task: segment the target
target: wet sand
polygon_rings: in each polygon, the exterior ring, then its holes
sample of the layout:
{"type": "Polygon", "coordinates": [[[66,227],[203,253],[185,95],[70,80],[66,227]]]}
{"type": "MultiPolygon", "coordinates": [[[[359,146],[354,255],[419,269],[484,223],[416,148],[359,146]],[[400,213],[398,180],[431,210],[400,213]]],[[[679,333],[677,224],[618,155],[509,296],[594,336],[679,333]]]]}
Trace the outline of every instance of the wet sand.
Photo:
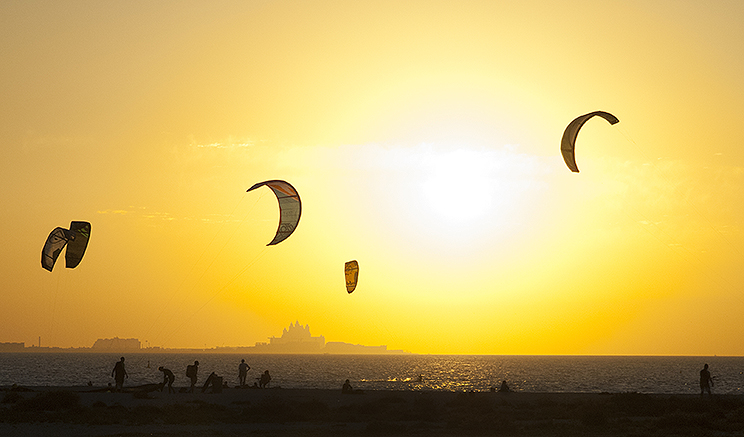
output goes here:
{"type": "Polygon", "coordinates": [[[33,387],[21,390],[4,387],[0,393],[0,436],[69,436],[157,436],[320,435],[356,435],[383,436],[423,435],[450,436],[473,435],[509,435],[534,436],[579,435],[635,436],[648,435],[702,435],[731,436],[744,434],[744,395],[722,395],[702,398],[696,395],[649,395],[634,393],[523,393],[412,391],[369,391],[362,394],[342,394],[340,390],[285,389],[225,389],[220,393],[174,393],[144,390],[125,393],[112,393],[96,387],[33,387]]]}

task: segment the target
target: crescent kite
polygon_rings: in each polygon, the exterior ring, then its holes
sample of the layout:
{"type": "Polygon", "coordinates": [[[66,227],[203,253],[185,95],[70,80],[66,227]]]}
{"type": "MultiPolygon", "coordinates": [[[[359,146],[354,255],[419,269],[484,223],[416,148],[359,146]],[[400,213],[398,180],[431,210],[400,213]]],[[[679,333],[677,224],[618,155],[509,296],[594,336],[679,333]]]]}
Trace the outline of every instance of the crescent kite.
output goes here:
{"type": "Polygon", "coordinates": [[[571,122],[565,129],[561,142],[561,152],[564,160],[569,169],[573,172],[579,172],[579,170],[575,160],[575,155],[574,151],[576,138],[582,126],[591,118],[595,116],[599,116],[603,118],[612,125],[618,123],[619,119],[610,113],[602,111],[595,111],[578,117],[571,122]]]}
{"type": "Polygon", "coordinates": [[[267,186],[273,191],[277,198],[279,204],[280,214],[280,219],[277,231],[273,239],[267,246],[278,244],[288,238],[294,231],[299,223],[301,212],[301,201],[298,193],[294,187],[286,181],[280,180],[271,180],[258,183],[249,188],[247,192],[254,190],[263,186],[267,186]]]}

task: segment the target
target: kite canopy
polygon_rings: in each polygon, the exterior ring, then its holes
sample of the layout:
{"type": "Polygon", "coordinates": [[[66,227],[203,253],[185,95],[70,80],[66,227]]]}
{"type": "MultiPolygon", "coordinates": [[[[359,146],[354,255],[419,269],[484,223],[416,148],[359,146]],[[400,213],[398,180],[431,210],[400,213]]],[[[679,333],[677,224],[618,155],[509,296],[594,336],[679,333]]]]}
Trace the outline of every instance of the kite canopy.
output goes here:
{"type": "Polygon", "coordinates": [[[346,287],[348,294],[352,293],[355,289],[357,284],[358,279],[359,267],[357,260],[353,260],[345,263],[345,269],[346,287]]]}
{"type": "Polygon", "coordinates": [[[256,184],[246,191],[249,192],[262,186],[266,185],[273,191],[277,198],[280,210],[280,220],[278,229],[274,238],[268,245],[275,245],[286,239],[293,233],[297,226],[300,219],[301,211],[301,201],[298,193],[292,185],[285,181],[279,180],[272,180],[263,182],[256,184]]]}
{"type": "Polygon", "coordinates": [[[571,122],[565,129],[561,142],[561,152],[564,160],[569,169],[574,172],[579,172],[575,159],[575,155],[574,151],[576,138],[582,126],[591,118],[595,116],[599,116],[603,118],[612,125],[617,124],[620,120],[608,112],[600,111],[595,111],[578,117],[571,122]]]}
{"type": "Polygon", "coordinates": [[[51,272],[59,255],[66,245],[71,236],[70,231],[60,227],[56,227],[49,235],[42,250],[41,259],[41,263],[43,268],[51,272]]]}
{"type": "Polygon", "coordinates": [[[66,268],[76,268],[81,261],[86,250],[90,236],[91,230],[91,224],[87,222],[76,221],[72,221],[70,225],[70,232],[74,233],[74,237],[68,243],[65,257],[66,261],[66,268]]]}
{"type": "Polygon", "coordinates": [[[66,268],[76,268],[81,261],[86,249],[90,235],[91,227],[90,223],[86,222],[73,221],[70,225],[70,230],[59,227],[55,228],[49,235],[42,250],[41,262],[43,268],[51,272],[61,251],[67,246],[66,259],[66,268]]]}

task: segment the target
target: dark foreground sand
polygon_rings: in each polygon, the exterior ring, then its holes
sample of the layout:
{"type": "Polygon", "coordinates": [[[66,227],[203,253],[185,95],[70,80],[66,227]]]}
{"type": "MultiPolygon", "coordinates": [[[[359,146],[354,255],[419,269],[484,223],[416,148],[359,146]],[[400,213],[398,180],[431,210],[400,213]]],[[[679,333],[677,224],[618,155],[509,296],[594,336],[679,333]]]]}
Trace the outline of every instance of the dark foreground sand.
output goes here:
{"type": "Polygon", "coordinates": [[[442,436],[485,435],[548,436],[744,436],[744,395],[722,395],[702,398],[695,395],[647,395],[634,393],[608,394],[534,393],[372,391],[361,394],[342,394],[340,390],[272,389],[225,389],[220,393],[170,394],[145,390],[126,393],[110,393],[87,387],[33,387],[27,390],[5,387],[0,392],[0,436],[267,436],[313,435],[320,436],[362,435],[367,436],[429,435],[442,436]]]}

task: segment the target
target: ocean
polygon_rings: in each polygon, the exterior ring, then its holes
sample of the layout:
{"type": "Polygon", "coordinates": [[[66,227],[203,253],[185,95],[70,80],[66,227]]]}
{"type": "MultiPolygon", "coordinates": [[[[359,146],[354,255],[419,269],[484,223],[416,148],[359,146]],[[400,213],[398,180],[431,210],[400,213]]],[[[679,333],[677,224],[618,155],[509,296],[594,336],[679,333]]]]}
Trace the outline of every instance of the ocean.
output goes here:
{"type": "MultiPolygon", "coordinates": [[[[196,353],[183,354],[125,353],[125,364],[129,377],[125,382],[125,387],[163,381],[157,366],[165,366],[176,374],[175,388],[189,386],[184,369],[195,360],[199,361],[199,385],[212,371],[222,376],[229,386],[237,385],[238,365],[242,357],[249,364],[248,383],[252,384],[267,369],[272,376],[271,386],[286,388],[340,389],[345,379],[349,379],[354,388],[369,390],[456,391],[486,391],[506,380],[512,390],[526,392],[612,393],[685,394],[699,393],[699,372],[706,362],[714,378],[713,394],[739,394],[744,392],[744,357],[568,356],[428,355],[253,355],[196,353]]],[[[88,382],[99,388],[114,383],[111,372],[121,354],[103,353],[27,353],[0,353],[0,386],[86,386],[88,382]]]]}

